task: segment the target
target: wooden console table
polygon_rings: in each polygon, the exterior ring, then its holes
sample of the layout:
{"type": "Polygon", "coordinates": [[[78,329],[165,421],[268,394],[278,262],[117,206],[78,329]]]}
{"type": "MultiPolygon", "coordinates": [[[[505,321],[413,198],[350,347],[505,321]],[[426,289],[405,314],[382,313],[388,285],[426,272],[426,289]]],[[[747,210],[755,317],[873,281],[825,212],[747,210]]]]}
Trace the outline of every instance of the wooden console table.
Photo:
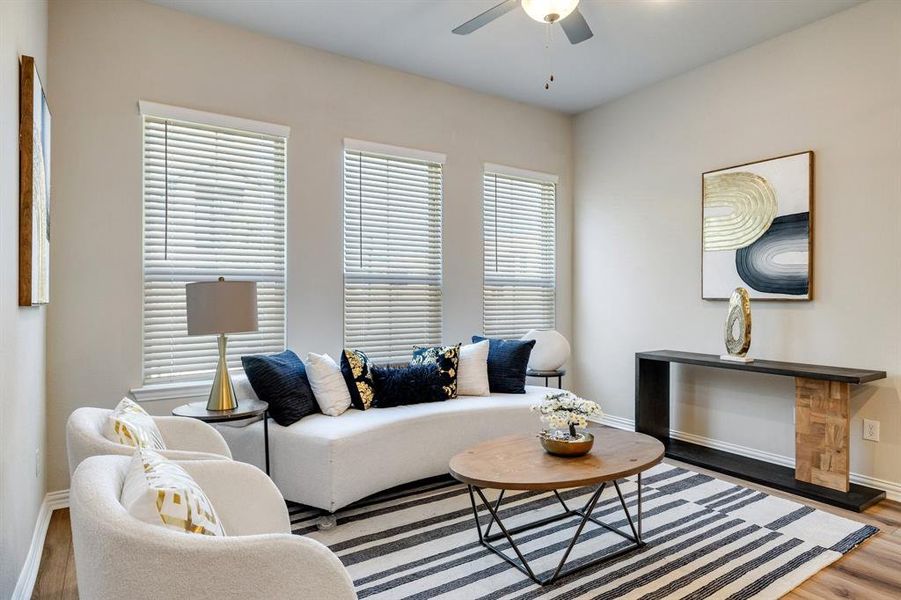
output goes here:
{"type": "Polygon", "coordinates": [[[860,512],[883,499],[885,491],[849,483],[850,385],[866,383],[887,377],[885,371],[845,368],[762,360],[746,363],[726,361],[715,355],[666,350],[636,353],[635,430],[653,436],[664,442],[667,456],[826,503],[860,512]],[[723,369],[795,377],[795,470],[789,468],[670,438],[670,362],[723,369]]]}

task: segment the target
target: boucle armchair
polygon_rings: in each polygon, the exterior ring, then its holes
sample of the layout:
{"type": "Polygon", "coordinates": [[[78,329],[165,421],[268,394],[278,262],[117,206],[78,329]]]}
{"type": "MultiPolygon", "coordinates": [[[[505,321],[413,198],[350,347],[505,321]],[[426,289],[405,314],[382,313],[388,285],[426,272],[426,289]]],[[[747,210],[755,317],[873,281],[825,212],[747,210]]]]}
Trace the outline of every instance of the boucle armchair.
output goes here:
{"type": "Polygon", "coordinates": [[[132,517],[119,502],[130,459],[122,456],[99,456],[86,459],[75,471],[70,490],[70,504],[77,582],[81,597],[96,600],[127,598],[133,599],[186,598],[226,600],[246,598],[344,600],[356,598],[352,581],[338,558],[325,546],[311,539],[290,533],[290,520],[284,500],[271,480],[256,467],[235,461],[178,461],[204,491],[220,517],[227,535],[223,537],[189,534],[142,522],[132,517]]]}
{"type": "MultiPolygon", "coordinates": [[[[165,457],[174,460],[232,459],[229,447],[219,432],[211,426],[195,419],[165,416],[159,417],[154,416],[153,419],[162,436],[167,448],[158,452],[165,457]]],[[[74,473],[77,466],[87,457],[100,455],[123,455],[130,456],[135,452],[133,447],[114,442],[104,437],[103,428],[111,410],[91,407],[83,407],[75,410],[68,419],[66,428],[67,448],[70,476],[74,473]]]]}

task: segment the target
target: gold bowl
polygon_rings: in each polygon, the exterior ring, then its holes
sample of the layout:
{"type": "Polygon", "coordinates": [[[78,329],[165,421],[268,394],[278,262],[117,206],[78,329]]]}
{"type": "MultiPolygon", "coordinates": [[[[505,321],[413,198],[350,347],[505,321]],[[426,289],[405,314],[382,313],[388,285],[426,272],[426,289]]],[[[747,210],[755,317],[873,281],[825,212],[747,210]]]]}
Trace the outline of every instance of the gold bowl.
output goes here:
{"type": "Polygon", "coordinates": [[[590,433],[580,433],[578,438],[574,440],[559,439],[551,438],[544,434],[538,434],[542,445],[546,452],[553,455],[563,457],[575,457],[582,456],[590,452],[592,448],[594,440],[594,436],[590,433]]]}

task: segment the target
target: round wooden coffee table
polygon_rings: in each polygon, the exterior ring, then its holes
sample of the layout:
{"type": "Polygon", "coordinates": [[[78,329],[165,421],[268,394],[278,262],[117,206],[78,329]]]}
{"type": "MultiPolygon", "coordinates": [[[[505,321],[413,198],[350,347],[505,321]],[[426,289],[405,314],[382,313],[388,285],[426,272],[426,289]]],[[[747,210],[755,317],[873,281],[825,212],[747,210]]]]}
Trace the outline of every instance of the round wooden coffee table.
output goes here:
{"type": "Polygon", "coordinates": [[[535,434],[508,436],[479,444],[456,455],[450,461],[449,469],[452,476],[468,486],[479,542],[540,585],[551,583],[563,576],[632,551],[645,545],[641,538],[641,473],[662,461],[665,450],[661,442],[647,435],[606,427],[592,429],[595,436],[594,446],[590,454],[575,458],[556,457],[545,452],[535,434]],[[575,532],[556,569],[549,575],[542,577],[535,573],[514,541],[515,534],[571,517],[579,517],[575,532]],[[562,513],[510,528],[505,527],[498,515],[506,490],[552,491],[563,508],[562,513]],[[609,530],[631,541],[631,545],[568,569],[564,569],[566,561],[588,522],[609,530]],[[613,485],[631,530],[631,535],[594,518],[592,513],[608,483],[613,485]],[[633,521],[617,480],[637,474],[637,519],[633,521]],[[570,509],[558,490],[597,485],[583,508],[570,509]],[[515,552],[518,561],[506,555],[491,543],[504,538],[515,552]],[[490,518],[483,533],[476,496],[480,499],[490,518]],[[493,504],[484,495],[484,488],[498,489],[501,493],[493,504]],[[496,523],[501,532],[492,534],[490,529],[496,523]]]}

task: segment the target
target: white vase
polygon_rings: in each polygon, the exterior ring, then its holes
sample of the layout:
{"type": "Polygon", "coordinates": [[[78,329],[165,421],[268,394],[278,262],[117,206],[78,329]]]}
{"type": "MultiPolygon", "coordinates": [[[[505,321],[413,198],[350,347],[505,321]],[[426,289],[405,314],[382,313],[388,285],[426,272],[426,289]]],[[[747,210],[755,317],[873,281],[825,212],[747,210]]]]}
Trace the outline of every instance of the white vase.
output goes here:
{"type": "Polygon", "coordinates": [[[531,352],[528,367],[533,370],[548,371],[556,370],[563,366],[569,358],[571,350],[569,342],[558,332],[554,330],[530,330],[520,339],[527,340],[533,339],[536,343],[531,352]]]}

